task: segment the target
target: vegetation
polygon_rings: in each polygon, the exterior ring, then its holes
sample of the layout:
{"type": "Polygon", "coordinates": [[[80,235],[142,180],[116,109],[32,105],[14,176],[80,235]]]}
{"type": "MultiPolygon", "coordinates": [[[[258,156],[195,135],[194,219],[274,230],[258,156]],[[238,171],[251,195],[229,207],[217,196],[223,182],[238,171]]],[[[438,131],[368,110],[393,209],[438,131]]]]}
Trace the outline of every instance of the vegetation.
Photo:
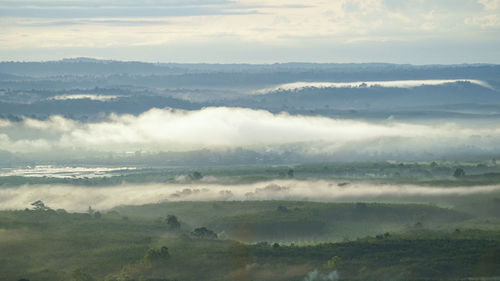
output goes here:
{"type": "Polygon", "coordinates": [[[500,117],[500,65],[482,64],[412,66],[380,63],[344,64],[288,63],[266,64],[190,64],[126,62],[78,58],[43,62],[0,62],[0,281],[216,281],[421,280],[500,280],[500,161],[498,125],[500,117]],[[398,87],[386,87],[360,81],[448,80],[460,78],[478,80],[398,87]],[[359,87],[322,87],[307,82],[360,82],[359,87]],[[282,84],[302,82],[307,86],[289,89],[282,84]]]}
{"type": "Polygon", "coordinates": [[[164,168],[146,168],[134,170],[126,170],[97,177],[57,177],[45,176],[41,177],[7,176],[0,177],[0,186],[9,187],[40,184],[58,184],[84,186],[108,186],[129,183],[194,183],[202,181],[213,182],[230,185],[234,184],[249,183],[279,179],[315,180],[322,179],[331,179],[343,181],[347,184],[351,181],[366,181],[380,183],[412,184],[434,186],[461,186],[492,185],[500,183],[500,168],[495,159],[485,159],[466,162],[445,161],[437,162],[387,162],[323,163],[273,166],[265,165],[206,166],[198,167],[194,172],[192,167],[164,168]]]}
{"type": "Polygon", "coordinates": [[[136,207],[121,207],[109,212],[69,213],[63,210],[52,210],[40,201],[30,211],[0,211],[0,279],[5,280],[108,280],[301,280],[310,275],[318,276],[334,274],[344,280],[381,280],[389,278],[403,280],[432,279],[452,280],[473,277],[489,277],[500,276],[500,222],[491,219],[487,221],[458,212],[427,205],[409,204],[379,204],[357,203],[342,204],[284,201],[226,202],[176,202],[136,207]],[[189,226],[182,220],[198,213],[208,214],[202,220],[206,225],[189,226]],[[125,215],[118,212],[132,209],[143,216],[125,215]],[[176,210],[175,215],[161,217],[165,209],[176,210]],[[144,216],[153,210],[160,210],[155,216],[144,216]],[[345,235],[340,241],[338,235],[345,235]],[[488,225],[488,230],[480,225],[488,225]]]}

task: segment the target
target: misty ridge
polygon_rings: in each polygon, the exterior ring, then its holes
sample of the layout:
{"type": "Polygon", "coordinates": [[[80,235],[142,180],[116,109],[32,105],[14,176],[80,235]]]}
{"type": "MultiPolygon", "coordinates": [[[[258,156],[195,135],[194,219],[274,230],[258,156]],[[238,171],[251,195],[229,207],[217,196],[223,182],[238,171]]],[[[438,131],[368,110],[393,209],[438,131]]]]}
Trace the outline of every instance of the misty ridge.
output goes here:
{"type": "Polygon", "coordinates": [[[137,116],[112,114],[106,119],[99,122],[86,122],[76,121],[54,114],[46,120],[41,120],[25,117],[19,122],[4,120],[1,124],[2,133],[0,139],[3,149],[12,153],[50,154],[62,150],[72,154],[108,152],[123,153],[140,151],[147,153],[157,153],[162,151],[185,152],[203,149],[220,150],[243,147],[257,151],[278,151],[286,149],[313,156],[319,154],[351,153],[357,150],[357,154],[385,153],[417,154],[421,152],[444,156],[454,153],[498,153],[500,134],[499,128],[490,128],[488,123],[463,124],[449,121],[439,125],[419,124],[390,120],[375,122],[314,116],[291,115],[287,113],[274,114],[264,110],[222,107],[209,107],[194,111],[170,109],[152,109],[137,116]]]}
{"type": "Polygon", "coordinates": [[[214,152],[211,162],[223,164],[228,151],[238,151],[234,157],[241,158],[241,148],[254,156],[239,163],[294,163],[306,161],[391,160],[428,160],[459,155],[463,157],[498,155],[499,133],[495,125],[500,116],[500,68],[496,65],[436,65],[422,66],[383,64],[326,64],[294,63],[261,65],[177,64],[106,61],[82,58],[48,62],[1,62],[0,67],[0,140],[3,156],[2,166],[22,163],[28,158],[57,160],[54,151],[64,151],[69,158],[97,163],[110,156],[131,159],[140,153],[154,163],[160,153],[188,153],[206,150],[214,152]]]}
{"type": "Polygon", "coordinates": [[[404,281],[485,281],[500,279],[500,0],[410,1],[386,0],[297,1],[269,0],[3,0],[0,4],[0,240],[0,281],[404,281]]]}
{"type": "Polygon", "coordinates": [[[331,64],[293,63],[261,65],[145,63],[79,58],[45,62],[1,62],[0,72],[0,279],[54,281],[284,280],[456,280],[499,276],[500,176],[500,66],[484,64],[460,65],[331,64]]]}
{"type": "Polygon", "coordinates": [[[206,179],[205,181],[192,183],[170,183],[166,184],[152,183],[140,184],[125,184],[114,186],[102,186],[96,187],[64,185],[28,185],[12,188],[4,188],[0,189],[1,210],[23,209],[31,203],[37,200],[41,200],[53,208],[76,212],[84,212],[90,205],[99,210],[106,211],[119,206],[136,206],[169,202],[198,201],[204,202],[219,201],[244,201],[275,200],[321,202],[409,202],[449,204],[462,208],[459,204],[464,204],[459,198],[468,196],[472,197],[487,198],[491,196],[500,194],[500,186],[480,186],[468,187],[464,186],[450,187],[384,184],[379,184],[356,182],[343,186],[342,182],[333,180],[277,180],[247,184],[219,184],[216,179],[206,179]]]}

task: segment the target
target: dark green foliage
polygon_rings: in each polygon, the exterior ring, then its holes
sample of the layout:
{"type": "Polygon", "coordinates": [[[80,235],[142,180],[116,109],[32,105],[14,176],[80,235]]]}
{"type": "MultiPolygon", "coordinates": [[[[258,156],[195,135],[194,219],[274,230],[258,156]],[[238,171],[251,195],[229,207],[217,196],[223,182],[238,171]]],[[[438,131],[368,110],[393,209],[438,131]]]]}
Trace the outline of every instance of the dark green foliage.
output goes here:
{"type": "MultiPolygon", "coordinates": [[[[478,277],[492,277],[500,275],[500,235],[497,225],[491,219],[479,221],[457,212],[431,206],[412,204],[379,204],[365,203],[333,204],[287,201],[263,202],[193,202],[171,203],[176,209],[176,217],[185,215],[189,211],[206,213],[219,216],[215,221],[256,228],[247,233],[265,235],[284,233],[291,237],[310,221],[322,222],[326,236],[343,228],[360,235],[363,224],[372,228],[390,221],[407,227],[398,232],[380,231],[368,236],[340,243],[326,243],[298,240],[285,241],[280,239],[253,244],[217,239],[211,225],[198,228],[191,232],[180,229],[172,232],[161,222],[154,221],[159,216],[138,218],[129,213],[126,221],[115,211],[104,213],[99,220],[87,213],[73,213],[50,211],[0,211],[0,280],[17,280],[21,278],[40,281],[97,280],[116,281],[166,280],[171,281],[224,280],[274,280],[279,281],[302,280],[310,272],[316,269],[323,275],[336,269],[341,278],[348,280],[442,280],[452,280],[478,277]],[[493,231],[469,230],[484,223],[493,231]],[[434,223],[441,226],[441,231],[430,231],[429,227],[434,223]],[[422,226],[418,229],[412,226],[420,222],[422,226]],[[236,216],[231,210],[242,212],[236,216]]],[[[311,231],[305,239],[315,239],[317,233],[311,231]]],[[[225,228],[221,231],[228,233],[231,228],[225,228]]],[[[315,231],[322,228],[312,225],[315,231]]],[[[166,213],[162,209],[155,214],[166,213]]]]}
{"type": "Polygon", "coordinates": [[[189,175],[189,178],[192,180],[199,180],[203,178],[203,176],[200,172],[196,171],[194,172],[193,173],[189,175]]]}
{"type": "Polygon", "coordinates": [[[169,229],[174,230],[180,229],[181,225],[176,216],[172,215],[168,215],[165,220],[169,229]]]}
{"type": "Polygon", "coordinates": [[[73,271],[71,275],[71,281],[96,281],[96,280],[93,276],[81,269],[77,269],[73,271]]]}
{"type": "Polygon", "coordinates": [[[428,205],[406,204],[342,203],[308,203],[288,201],[289,208],[280,205],[274,210],[269,210],[240,215],[228,215],[217,218],[209,222],[208,226],[219,232],[223,231],[230,237],[245,241],[280,240],[289,241],[313,238],[323,240],[335,238],[340,241],[344,235],[357,237],[392,231],[400,231],[408,229],[410,225],[414,225],[417,217],[429,227],[438,227],[444,223],[457,222],[471,218],[471,216],[461,213],[428,205]]]}
{"type": "Polygon", "coordinates": [[[453,176],[456,178],[461,178],[466,176],[464,175],[466,175],[464,170],[462,168],[458,168],[454,171],[453,176]]]}
{"type": "Polygon", "coordinates": [[[207,239],[217,239],[217,234],[213,231],[204,227],[199,227],[201,228],[196,228],[192,233],[191,231],[191,235],[196,238],[207,239]]]}
{"type": "Polygon", "coordinates": [[[0,211],[0,280],[17,280],[21,277],[31,280],[44,281],[67,281],[72,279],[75,267],[80,270],[78,278],[83,279],[85,273],[98,280],[102,280],[105,275],[119,270],[125,265],[140,260],[151,246],[153,237],[157,237],[165,233],[165,227],[148,220],[139,220],[131,219],[126,221],[103,214],[101,219],[96,219],[85,213],[73,213],[27,210],[29,211],[0,211]]]}
{"type": "Polygon", "coordinates": [[[288,212],[289,211],[287,207],[283,206],[279,205],[281,206],[278,206],[277,211],[284,212],[288,212]]]}
{"type": "Polygon", "coordinates": [[[163,264],[151,266],[140,263],[131,266],[127,272],[135,280],[152,276],[185,280],[302,280],[311,270],[318,269],[328,272],[336,270],[343,280],[458,280],[476,276],[497,276],[500,272],[500,242],[498,232],[471,232],[455,234],[429,232],[419,234],[399,235],[378,239],[369,237],[361,240],[343,243],[327,243],[310,246],[302,246],[261,243],[251,245],[229,241],[188,239],[184,238],[174,239],[167,241],[172,257],[163,264]]]}
{"type": "Polygon", "coordinates": [[[49,211],[52,209],[48,207],[40,200],[38,200],[30,204],[33,206],[33,210],[36,211],[49,211]]]}
{"type": "Polygon", "coordinates": [[[169,252],[167,247],[163,246],[159,249],[149,249],[146,253],[145,257],[144,258],[145,260],[153,262],[157,262],[167,260],[170,256],[169,252]]]}

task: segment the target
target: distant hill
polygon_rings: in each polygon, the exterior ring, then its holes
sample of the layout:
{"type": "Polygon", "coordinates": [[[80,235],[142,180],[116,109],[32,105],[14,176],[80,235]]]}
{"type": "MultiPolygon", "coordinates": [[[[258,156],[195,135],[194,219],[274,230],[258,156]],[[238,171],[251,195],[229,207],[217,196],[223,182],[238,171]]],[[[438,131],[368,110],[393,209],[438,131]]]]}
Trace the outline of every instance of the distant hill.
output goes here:
{"type": "Polygon", "coordinates": [[[496,118],[500,113],[500,65],[484,64],[440,65],[421,65],[374,63],[345,64],[325,63],[232,64],[200,64],[154,63],[131,61],[100,60],[91,58],[71,58],[58,61],[36,62],[0,62],[0,113],[4,115],[14,115],[18,118],[28,115],[34,118],[45,118],[49,115],[58,114],[81,120],[94,120],[111,113],[139,114],[154,107],[161,108],[166,107],[189,110],[212,106],[224,106],[249,108],[303,115],[318,115],[340,118],[363,119],[385,119],[391,116],[401,119],[424,118],[496,118]],[[306,83],[362,83],[355,87],[324,87],[308,86],[292,89],[278,87],[297,82],[306,83]],[[456,82],[407,87],[386,86],[406,80],[443,80],[456,82]],[[57,97],[73,95],[104,97],[100,99],[83,98],[63,99],[57,97]],[[379,82],[385,86],[367,84],[362,81],[379,82]]]}

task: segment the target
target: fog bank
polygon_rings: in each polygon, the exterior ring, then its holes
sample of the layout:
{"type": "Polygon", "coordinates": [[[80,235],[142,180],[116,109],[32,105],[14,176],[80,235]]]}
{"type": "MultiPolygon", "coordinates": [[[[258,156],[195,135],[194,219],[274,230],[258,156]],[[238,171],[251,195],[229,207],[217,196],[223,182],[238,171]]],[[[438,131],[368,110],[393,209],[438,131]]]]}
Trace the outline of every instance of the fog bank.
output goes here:
{"type": "Polygon", "coordinates": [[[104,120],[97,122],[80,122],[57,115],[51,116],[44,121],[25,117],[21,122],[0,121],[0,150],[17,153],[59,153],[63,151],[69,155],[79,155],[85,153],[150,151],[187,151],[203,149],[220,149],[242,147],[263,151],[267,151],[283,145],[293,145],[296,152],[311,154],[345,153],[351,151],[368,154],[379,153],[412,153],[416,154],[429,153],[444,154],[457,151],[488,152],[500,152],[500,128],[478,122],[460,123],[410,124],[391,119],[381,122],[373,122],[315,116],[291,115],[287,113],[274,114],[268,111],[243,108],[217,107],[210,107],[199,110],[152,109],[139,115],[120,115],[112,114],[104,120]]]}
{"type": "Polygon", "coordinates": [[[221,200],[305,200],[325,202],[346,201],[358,201],[374,199],[383,197],[406,198],[416,196],[436,197],[443,196],[460,196],[495,193],[500,191],[500,186],[454,187],[432,187],[409,185],[370,184],[362,183],[338,184],[341,182],[320,180],[315,181],[281,180],[262,182],[251,184],[231,185],[209,184],[204,183],[196,184],[149,184],[143,185],[127,184],[119,186],[105,187],[91,187],[52,185],[44,185],[24,186],[17,188],[0,188],[0,209],[23,209],[29,207],[31,203],[37,200],[42,200],[50,207],[54,209],[61,208],[71,211],[84,211],[90,206],[99,210],[105,210],[120,205],[138,205],[171,201],[198,201],[221,200]]]}
{"type": "Polygon", "coordinates": [[[264,94],[281,90],[298,90],[309,87],[320,88],[360,88],[373,87],[396,88],[411,88],[423,86],[434,86],[452,83],[458,83],[458,82],[475,84],[486,88],[493,89],[493,87],[484,81],[472,79],[449,79],[445,80],[441,79],[442,80],[406,80],[384,81],[367,81],[345,82],[298,82],[282,84],[271,88],[268,88],[255,91],[256,94],[264,94]]]}

